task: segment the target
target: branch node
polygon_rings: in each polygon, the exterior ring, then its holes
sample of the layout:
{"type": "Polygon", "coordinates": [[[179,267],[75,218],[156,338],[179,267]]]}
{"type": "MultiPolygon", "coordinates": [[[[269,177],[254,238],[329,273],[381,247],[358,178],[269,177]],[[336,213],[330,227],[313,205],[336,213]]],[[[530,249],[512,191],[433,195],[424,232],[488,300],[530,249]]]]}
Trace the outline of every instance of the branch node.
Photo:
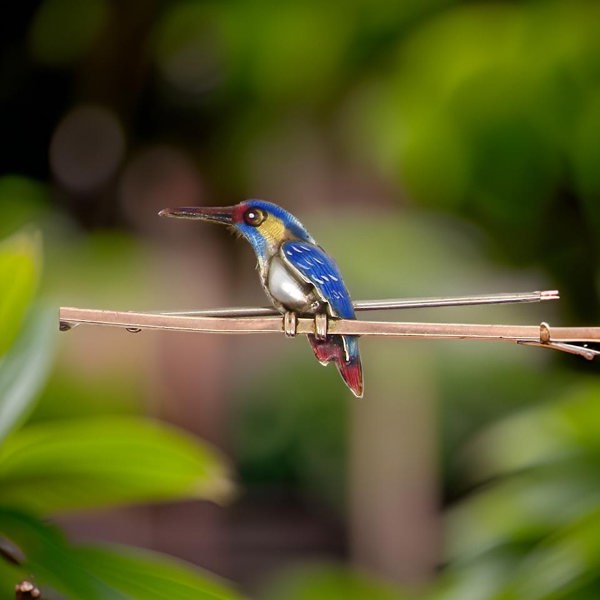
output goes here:
{"type": "Polygon", "coordinates": [[[551,339],[550,328],[549,323],[545,322],[540,323],[539,333],[540,343],[542,344],[546,344],[550,343],[551,339]]]}

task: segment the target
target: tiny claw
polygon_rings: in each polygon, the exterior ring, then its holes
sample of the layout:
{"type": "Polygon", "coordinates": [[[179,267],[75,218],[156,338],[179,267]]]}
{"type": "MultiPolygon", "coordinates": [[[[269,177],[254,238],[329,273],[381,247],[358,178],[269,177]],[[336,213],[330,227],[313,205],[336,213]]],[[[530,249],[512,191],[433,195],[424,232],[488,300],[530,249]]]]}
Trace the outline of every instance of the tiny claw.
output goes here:
{"type": "Polygon", "coordinates": [[[328,329],[328,321],[327,314],[323,313],[316,313],[315,316],[315,338],[320,341],[323,341],[327,339],[328,329]]]}
{"type": "Polygon", "coordinates": [[[284,314],[284,332],[286,337],[295,337],[297,333],[297,317],[296,313],[287,310],[284,314]]]}

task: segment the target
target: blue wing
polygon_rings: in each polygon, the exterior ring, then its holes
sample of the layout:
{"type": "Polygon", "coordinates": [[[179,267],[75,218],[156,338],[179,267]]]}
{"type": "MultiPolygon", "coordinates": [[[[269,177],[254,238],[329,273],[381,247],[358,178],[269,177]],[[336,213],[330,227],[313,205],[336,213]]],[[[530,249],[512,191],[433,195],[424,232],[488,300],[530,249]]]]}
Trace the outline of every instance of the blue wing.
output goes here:
{"type": "Polygon", "coordinates": [[[340,272],[334,260],[330,257],[319,247],[310,243],[301,241],[289,241],[282,244],[281,253],[283,260],[289,265],[306,281],[312,284],[321,298],[329,304],[333,316],[345,318],[355,318],[353,306],[349,293],[344,283],[340,272]]]}
{"type": "MultiPolygon", "coordinates": [[[[282,244],[281,255],[285,263],[304,280],[312,284],[320,297],[329,304],[331,316],[354,319],[355,315],[352,302],[337,265],[321,248],[308,242],[300,241],[290,241],[282,244]]],[[[317,340],[313,335],[309,335],[308,339],[318,360],[324,364],[331,362],[335,363],[343,379],[356,396],[363,397],[363,377],[357,336],[327,336],[327,340],[317,340]]]]}

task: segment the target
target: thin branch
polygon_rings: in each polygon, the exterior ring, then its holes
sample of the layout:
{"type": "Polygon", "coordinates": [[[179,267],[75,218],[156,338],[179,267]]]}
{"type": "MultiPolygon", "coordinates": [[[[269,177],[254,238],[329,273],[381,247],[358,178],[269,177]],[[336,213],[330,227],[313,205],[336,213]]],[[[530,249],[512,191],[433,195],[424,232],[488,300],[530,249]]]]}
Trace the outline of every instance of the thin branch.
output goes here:
{"type": "Polygon", "coordinates": [[[132,333],[148,329],[170,330],[224,334],[283,333],[289,337],[310,334],[322,338],[328,335],[347,335],[376,336],[417,339],[489,341],[501,341],[540,346],[577,354],[591,359],[600,354],[597,350],[576,345],[582,343],[600,343],[600,327],[550,327],[546,323],[536,326],[482,324],[448,324],[350,320],[328,318],[323,313],[312,318],[298,317],[292,313],[276,316],[254,317],[217,317],[176,315],[72,308],[62,307],[60,311],[60,328],[64,331],[83,324],[124,328],[132,333]]]}
{"type": "MultiPolygon", "coordinates": [[[[409,298],[374,300],[361,300],[353,302],[354,310],[359,311],[392,310],[424,308],[499,304],[532,303],[559,299],[559,292],[555,290],[511,293],[446,297],[409,298]]],[[[187,316],[240,317],[245,316],[250,317],[280,315],[278,311],[272,307],[238,307],[184,311],[161,311],[157,314],[187,316]]]]}

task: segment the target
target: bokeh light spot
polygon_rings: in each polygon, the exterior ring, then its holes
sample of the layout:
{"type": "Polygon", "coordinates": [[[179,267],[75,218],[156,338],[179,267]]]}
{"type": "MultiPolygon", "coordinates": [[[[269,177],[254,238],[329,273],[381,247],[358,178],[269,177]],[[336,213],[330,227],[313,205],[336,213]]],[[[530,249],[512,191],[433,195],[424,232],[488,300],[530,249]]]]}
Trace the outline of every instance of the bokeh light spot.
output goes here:
{"type": "Polygon", "coordinates": [[[55,131],[50,146],[50,163],[53,172],[58,181],[68,189],[82,193],[91,192],[109,181],[114,175],[123,157],[125,146],[124,134],[121,126],[115,115],[105,108],[97,106],[82,106],[74,109],[60,122],[55,131]]]}
{"type": "MultiPolygon", "coordinates": [[[[187,206],[201,204],[204,196],[202,182],[194,165],[188,156],[178,149],[170,146],[160,145],[141,150],[125,167],[119,187],[120,199],[123,211],[131,223],[141,231],[152,233],[164,227],[167,220],[158,218],[157,213],[160,209],[170,206],[187,206]]],[[[171,231],[180,237],[186,229],[181,227],[167,227],[166,231],[171,231]]]]}

